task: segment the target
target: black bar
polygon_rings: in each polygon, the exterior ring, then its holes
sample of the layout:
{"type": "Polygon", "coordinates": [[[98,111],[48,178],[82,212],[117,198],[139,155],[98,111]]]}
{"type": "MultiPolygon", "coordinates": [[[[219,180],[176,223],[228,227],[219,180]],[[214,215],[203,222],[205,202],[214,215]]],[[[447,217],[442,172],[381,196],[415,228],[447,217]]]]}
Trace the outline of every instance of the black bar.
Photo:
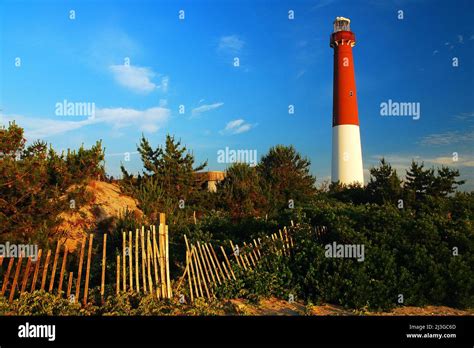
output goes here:
{"type": "Polygon", "coordinates": [[[55,317],[8,317],[0,317],[0,348],[15,346],[59,345],[63,346],[80,345],[125,345],[134,346],[150,344],[157,346],[182,344],[203,345],[246,345],[250,344],[265,345],[282,345],[290,346],[306,344],[343,345],[378,344],[425,346],[435,346],[440,345],[473,347],[474,316],[349,316],[253,317],[247,316],[217,317],[55,317]],[[28,323],[38,325],[55,325],[55,339],[52,343],[46,338],[18,338],[19,326],[28,323]],[[407,334],[417,333],[456,334],[456,338],[407,338],[407,334]],[[421,329],[410,329],[410,325],[421,327],[421,329]],[[451,325],[449,329],[441,325],[451,325]]]}

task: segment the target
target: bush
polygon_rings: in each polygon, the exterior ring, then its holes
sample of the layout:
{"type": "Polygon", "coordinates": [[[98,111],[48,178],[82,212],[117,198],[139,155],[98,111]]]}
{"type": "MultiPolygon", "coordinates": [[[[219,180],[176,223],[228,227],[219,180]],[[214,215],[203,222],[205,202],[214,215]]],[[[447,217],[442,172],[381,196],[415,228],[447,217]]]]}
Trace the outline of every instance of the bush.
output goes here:
{"type": "Polygon", "coordinates": [[[72,303],[68,300],[43,291],[35,291],[32,293],[24,293],[17,299],[13,301],[11,305],[6,304],[6,299],[0,297],[0,313],[4,314],[13,315],[29,316],[34,315],[64,316],[69,315],[95,315],[98,307],[90,306],[82,308],[80,304],[72,303]]]}
{"type": "Polygon", "coordinates": [[[454,221],[444,216],[437,211],[432,212],[420,211],[416,214],[409,210],[399,209],[391,205],[352,205],[334,202],[321,201],[314,204],[306,213],[311,224],[301,224],[292,230],[295,246],[292,259],[289,263],[294,283],[299,286],[302,297],[308,300],[335,303],[350,307],[383,310],[399,305],[398,301],[399,295],[403,295],[403,304],[421,306],[429,304],[436,305],[449,305],[459,307],[472,307],[474,303],[474,236],[466,221],[454,221]],[[325,258],[323,246],[333,242],[344,244],[363,244],[365,248],[365,262],[358,262],[354,259],[325,258]],[[313,227],[316,223],[327,226],[325,232],[321,234],[315,233],[313,227]],[[459,250],[459,256],[454,253],[455,247],[459,250]]]}

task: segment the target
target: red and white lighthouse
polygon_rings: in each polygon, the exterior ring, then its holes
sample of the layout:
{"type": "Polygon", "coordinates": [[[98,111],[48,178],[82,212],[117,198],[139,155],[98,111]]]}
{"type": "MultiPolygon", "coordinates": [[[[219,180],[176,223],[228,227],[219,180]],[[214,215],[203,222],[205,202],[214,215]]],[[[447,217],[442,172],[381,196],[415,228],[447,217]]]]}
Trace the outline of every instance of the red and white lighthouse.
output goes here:
{"type": "Polygon", "coordinates": [[[352,48],[356,42],[354,33],[350,29],[350,19],[338,16],[334,22],[334,30],[330,38],[330,45],[334,50],[334,70],[333,93],[333,123],[332,146],[332,182],[339,182],[342,184],[351,184],[356,183],[364,185],[361,145],[357,105],[356,88],[352,48]]]}

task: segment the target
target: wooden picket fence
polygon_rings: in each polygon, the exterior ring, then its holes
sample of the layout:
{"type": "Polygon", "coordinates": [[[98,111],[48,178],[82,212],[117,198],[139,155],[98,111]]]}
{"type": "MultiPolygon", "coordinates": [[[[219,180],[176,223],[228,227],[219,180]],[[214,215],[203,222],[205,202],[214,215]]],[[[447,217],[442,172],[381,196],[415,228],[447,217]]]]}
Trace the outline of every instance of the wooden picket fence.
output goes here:
{"type": "Polygon", "coordinates": [[[127,233],[123,231],[122,240],[122,255],[117,255],[116,284],[116,293],[125,292],[129,290],[139,293],[143,290],[144,293],[156,294],[157,298],[172,298],[173,294],[170,277],[169,262],[169,244],[168,225],[165,224],[165,214],[161,213],[158,234],[157,236],[155,225],[146,230],[143,226],[140,232],[137,228],[133,239],[133,232],[129,231],[127,244],[127,233]],[[132,243],[135,238],[135,244],[132,243]]]}
{"type": "MultiPolygon", "coordinates": [[[[26,292],[32,292],[36,290],[42,290],[61,297],[65,295],[71,302],[79,303],[82,295],[82,302],[85,306],[88,302],[93,243],[94,236],[91,234],[82,240],[79,257],[79,263],[74,283],[75,272],[66,270],[69,251],[64,242],[58,241],[56,247],[51,268],[50,264],[52,253],[51,249],[45,253],[40,249],[35,259],[27,257],[26,265],[23,266],[25,257],[20,254],[18,258],[11,257],[4,275],[0,292],[0,296],[7,296],[10,304],[16,296],[26,292]],[[82,278],[84,260],[86,264],[84,282],[82,278]],[[85,255],[87,239],[88,239],[87,255],[85,255]],[[60,264],[59,260],[61,253],[63,258],[60,264]],[[75,292],[72,291],[75,282],[75,292]],[[57,276],[59,266],[59,280],[57,276]]],[[[129,239],[127,244],[126,232],[123,232],[122,254],[117,255],[116,290],[117,294],[123,291],[136,290],[137,292],[154,293],[160,298],[172,298],[172,293],[169,266],[168,227],[165,223],[165,214],[160,214],[160,223],[157,237],[155,226],[150,226],[145,235],[145,227],[135,233],[135,245],[133,245],[132,231],[128,233],[129,239]],[[141,277],[139,264],[141,264],[141,277]]],[[[107,234],[103,234],[102,261],[100,292],[102,302],[104,302],[107,261],[107,234]]],[[[4,258],[0,256],[0,269],[4,262],[4,258]]]]}
{"type": "MultiPolygon", "coordinates": [[[[116,295],[129,291],[154,295],[158,298],[173,298],[173,293],[178,294],[183,284],[187,282],[191,303],[196,298],[213,298],[216,286],[228,281],[236,280],[235,267],[248,271],[254,269],[266,253],[289,256],[294,245],[292,238],[286,227],[271,235],[255,239],[240,246],[230,241],[231,254],[227,254],[224,246],[215,247],[210,243],[189,243],[185,234],[186,254],[186,267],[173,292],[169,264],[169,237],[165,214],[161,213],[158,234],[154,225],[134,231],[122,232],[122,247],[116,258],[115,291],[116,295]]],[[[3,276],[0,295],[8,297],[10,304],[17,295],[38,290],[42,290],[61,297],[66,296],[71,302],[86,305],[89,299],[89,287],[94,235],[90,234],[82,240],[79,252],[79,264],[76,272],[66,270],[69,251],[64,242],[57,241],[55,252],[39,250],[35,261],[29,256],[24,267],[24,257],[10,258],[3,276]],[[83,269],[85,265],[85,275],[83,280],[83,269]],[[58,261],[62,253],[62,261],[58,261]],[[51,269],[50,263],[53,255],[51,269]],[[59,267],[59,279],[57,277],[59,267]]],[[[104,233],[102,246],[100,296],[103,304],[105,295],[107,260],[107,234],[104,233]]],[[[4,258],[0,256],[0,270],[4,262],[4,258]]]]}
{"type": "MultiPolygon", "coordinates": [[[[84,237],[81,247],[80,256],[80,262],[78,267],[75,294],[72,294],[74,272],[66,272],[67,259],[69,252],[65,244],[62,252],[63,243],[58,241],[56,247],[48,284],[48,272],[52,254],[51,250],[47,251],[45,260],[43,260],[44,252],[40,249],[34,261],[32,256],[27,257],[26,265],[23,267],[25,256],[20,254],[18,258],[10,257],[7,268],[4,274],[0,295],[6,296],[9,289],[8,299],[11,304],[16,295],[37,290],[43,290],[49,293],[55,293],[61,297],[65,295],[74,303],[78,303],[81,293],[81,287],[84,253],[87,237],[84,237]],[[60,255],[63,254],[60,270],[59,279],[56,278],[60,255]],[[15,263],[15,260],[17,260],[12,281],[11,277],[11,273],[15,263]],[[67,287],[65,292],[63,286],[66,276],[67,274],[67,287]],[[20,273],[23,274],[20,280],[20,273]]],[[[91,262],[93,235],[89,234],[89,240],[85,278],[84,280],[83,303],[87,304],[89,286],[91,262]]],[[[3,258],[0,256],[0,268],[3,263],[3,258]]]]}
{"type": "Polygon", "coordinates": [[[218,250],[223,254],[220,260],[218,254],[211,243],[202,243],[198,242],[194,244],[189,243],[186,234],[184,237],[186,248],[186,266],[183,274],[181,277],[176,289],[177,294],[186,278],[188,283],[190,300],[193,302],[195,298],[205,298],[209,299],[214,297],[214,290],[216,286],[228,281],[237,280],[236,276],[233,270],[233,265],[246,271],[254,269],[264,256],[268,252],[289,256],[294,245],[293,240],[286,227],[283,230],[265,237],[254,239],[248,243],[244,242],[242,248],[235,244],[230,239],[231,255],[235,258],[235,262],[226,253],[224,246],[219,246],[218,250]]]}

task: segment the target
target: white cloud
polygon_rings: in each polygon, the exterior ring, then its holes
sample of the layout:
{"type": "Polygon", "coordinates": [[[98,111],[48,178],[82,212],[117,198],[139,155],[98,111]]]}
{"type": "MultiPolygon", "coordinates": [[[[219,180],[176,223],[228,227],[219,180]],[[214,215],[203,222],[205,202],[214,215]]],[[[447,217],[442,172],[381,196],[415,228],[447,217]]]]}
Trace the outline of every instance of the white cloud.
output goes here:
{"type": "Polygon", "coordinates": [[[459,35],[457,36],[458,38],[458,42],[461,44],[465,43],[464,42],[464,40],[463,35],[459,35]]]}
{"type": "Polygon", "coordinates": [[[154,107],[144,110],[139,110],[127,108],[105,108],[96,110],[95,120],[100,123],[102,122],[110,125],[116,129],[130,127],[137,127],[141,130],[147,132],[155,132],[164,125],[170,116],[170,110],[163,107],[154,107]]]}
{"type": "Polygon", "coordinates": [[[222,130],[219,132],[222,134],[238,134],[243,133],[248,131],[252,128],[256,126],[256,124],[253,125],[245,122],[243,119],[237,119],[227,123],[226,127],[222,130]]]}
{"type": "Polygon", "coordinates": [[[14,121],[19,126],[25,129],[25,139],[30,140],[44,138],[81,128],[90,124],[94,123],[94,120],[90,118],[85,120],[77,121],[67,121],[50,119],[40,118],[34,118],[21,115],[10,115],[0,114],[0,125],[8,125],[8,123],[14,121]]]}
{"type": "Polygon", "coordinates": [[[155,132],[166,124],[171,114],[170,109],[159,106],[143,110],[139,110],[127,108],[105,108],[101,109],[97,108],[95,111],[95,117],[77,121],[70,120],[29,117],[21,115],[10,115],[0,114],[0,125],[8,125],[8,122],[15,121],[17,124],[25,129],[25,136],[28,141],[54,136],[82,128],[86,126],[98,124],[105,124],[110,126],[114,129],[128,128],[133,127],[145,132],[155,132]]]}
{"type": "Polygon", "coordinates": [[[245,40],[244,42],[238,35],[232,35],[228,36],[224,36],[220,38],[218,46],[218,50],[222,52],[231,53],[233,54],[240,53],[243,48],[245,44],[245,40]]]}
{"type": "MultiPolygon", "coordinates": [[[[129,65],[122,64],[124,65],[112,65],[109,67],[116,81],[121,85],[135,92],[140,93],[148,93],[160,87],[150,80],[157,75],[150,69],[146,67],[140,67],[129,65]]],[[[168,78],[166,77],[162,79],[162,87],[165,93],[168,87],[168,78]]]]}
{"type": "Polygon", "coordinates": [[[193,109],[192,110],[192,115],[195,116],[208,111],[216,109],[222,106],[225,103],[219,102],[217,103],[209,104],[205,104],[200,106],[193,109]]]}

